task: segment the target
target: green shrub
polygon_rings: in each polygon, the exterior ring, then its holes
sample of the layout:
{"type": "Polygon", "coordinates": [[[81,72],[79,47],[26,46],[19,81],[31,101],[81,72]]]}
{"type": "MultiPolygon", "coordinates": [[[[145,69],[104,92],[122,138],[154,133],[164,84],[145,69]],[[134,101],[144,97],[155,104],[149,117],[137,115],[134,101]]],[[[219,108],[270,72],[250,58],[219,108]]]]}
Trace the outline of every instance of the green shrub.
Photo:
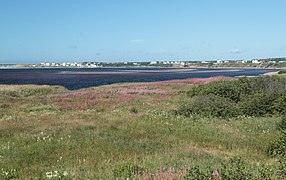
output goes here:
{"type": "Polygon", "coordinates": [[[188,93],[189,94],[192,96],[196,96],[199,95],[204,96],[202,95],[207,95],[211,94],[219,96],[226,98],[228,98],[233,101],[236,102],[240,101],[242,97],[243,93],[247,93],[248,91],[247,86],[245,86],[242,82],[244,81],[230,80],[221,80],[223,81],[218,81],[210,83],[205,85],[201,85],[193,87],[188,93]]]}
{"type": "Polygon", "coordinates": [[[248,164],[243,160],[239,157],[233,157],[235,158],[231,158],[227,163],[223,163],[223,164],[220,170],[219,170],[221,178],[224,179],[252,179],[253,173],[249,164],[248,164]]]}
{"type": "Polygon", "coordinates": [[[281,131],[278,139],[275,139],[272,144],[268,147],[268,154],[269,156],[281,158],[285,160],[286,158],[286,131],[284,130],[285,131],[281,131]]]}
{"type": "Polygon", "coordinates": [[[211,167],[202,168],[198,166],[191,166],[188,170],[186,175],[185,178],[186,179],[199,179],[203,180],[204,179],[211,179],[213,171],[211,167]]]}
{"type": "Polygon", "coordinates": [[[286,114],[286,91],[285,91],[278,97],[277,97],[273,103],[273,107],[276,113],[277,112],[279,114],[286,114]]]}
{"type": "Polygon", "coordinates": [[[245,82],[253,94],[261,92],[266,93],[273,93],[284,92],[286,89],[286,77],[274,76],[261,76],[259,77],[247,78],[246,77],[245,82]]]}
{"type": "Polygon", "coordinates": [[[274,110],[272,105],[273,103],[273,102],[277,96],[276,94],[266,93],[257,93],[248,96],[238,103],[238,108],[240,112],[244,115],[249,116],[262,116],[270,114],[274,114],[273,113],[274,110]]]}
{"type": "Polygon", "coordinates": [[[183,103],[179,108],[177,112],[179,114],[187,116],[196,115],[220,117],[234,117],[238,115],[255,116],[259,116],[272,115],[277,113],[282,115],[286,110],[286,78],[278,76],[262,76],[260,77],[244,77],[237,80],[223,80],[193,87],[188,93],[190,95],[190,99],[183,103]]]}
{"type": "Polygon", "coordinates": [[[277,125],[277,129],[282,131],[285,130],[286,130],[286,115],[284,114],[281,120],[277,125]]]}
{"type": "Polygon", "coordinates": [[[252,94],[263,93],[265,93],[276,94],[280,92],[284,92],[286,89],[286,77],[272,76],[262,76],[258,77],[244,77],[240,78],[237,80],[226,80],[218,81],[203,85],[196,86],[191,89],[188,93],[192,96],[201,95],[205,95],[212,94],[231,99],[232,101],[237,102],[241,101],[245,97],[252,94]]]}
{"type": "Polygon", "coordinates": [[[284,156],[284,158],[279,160],[279,164],[278,171],[279,169],[279,174],[282,178],[286,179],[286,159],[284,156]]]}
{"type": "Polygon", "coordinates": [[[210,95],[202,96],[196,96],[191,99],[189,103],[185,103],[177,110],[177,114],[183,115],[188,117],[194,115],[206,116],[211,117],[217,117],[228,118],[237,116],[237,110],[234,103],[230,100],[226,98],[211,94],[210,95]]]}

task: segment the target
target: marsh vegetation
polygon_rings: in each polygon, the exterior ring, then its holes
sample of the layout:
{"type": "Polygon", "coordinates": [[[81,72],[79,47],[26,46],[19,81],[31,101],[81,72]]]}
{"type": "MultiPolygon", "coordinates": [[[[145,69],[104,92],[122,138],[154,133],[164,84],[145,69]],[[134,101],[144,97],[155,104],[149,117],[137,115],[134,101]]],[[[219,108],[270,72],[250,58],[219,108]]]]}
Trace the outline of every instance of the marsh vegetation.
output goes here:
{"type": "Polygon", "coordinates": [[[143,178],[204,179],[215,179],[219,177],[223,179],[270,179],[285,178],[285,119],[286,95],[285,91],[286,79],[282,76],[247,78],[234,79],[222,77],[199,79],[178,80],[148,83],[129,83],[117,84],[73,91],[69,91],[59,86],[18,86],[0,85],[0,179],[70,179],[74,178],[79,179],[143,178]]]}

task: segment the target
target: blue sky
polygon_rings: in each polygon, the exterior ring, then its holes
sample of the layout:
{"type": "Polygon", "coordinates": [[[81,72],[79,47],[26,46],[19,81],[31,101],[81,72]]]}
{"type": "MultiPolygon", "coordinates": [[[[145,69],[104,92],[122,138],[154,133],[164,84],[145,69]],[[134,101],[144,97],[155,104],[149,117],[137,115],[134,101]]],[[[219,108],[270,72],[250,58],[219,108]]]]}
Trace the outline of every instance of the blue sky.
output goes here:
{"type": "Polygon", "coordinates": [[[0,63],[34,63],[44,61],[135,61],[162,60],[193,60],[216,59],[245,59],[271,57],[286,57],[286,0],[280,0],[157,0],[50,0],[43,1],[37,0],[1,0],[0,5],[0,63]]]}

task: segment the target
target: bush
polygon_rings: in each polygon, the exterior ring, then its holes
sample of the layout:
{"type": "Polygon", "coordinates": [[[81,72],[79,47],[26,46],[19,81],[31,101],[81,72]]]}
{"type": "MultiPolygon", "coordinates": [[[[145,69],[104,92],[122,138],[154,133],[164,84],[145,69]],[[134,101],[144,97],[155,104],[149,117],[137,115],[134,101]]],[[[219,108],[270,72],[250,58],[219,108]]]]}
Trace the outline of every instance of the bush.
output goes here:
{"type": "Polygon", "coordinates": [[[286,113],[286,78],[277,76],[263,76],[259,77],[252,77],[250,78],[244,77],[237,80],[223,80],[193,87],[188,93],[190,95],[190,99],[181,105],[177,111],[178,114],[187,116],[196,115],[219,117],[234,117],[238,115],[255,116],[259,116],[272,115],[276,113],[281,114],[286,113]]]}
{"type": "Polygon", "coordinates": [[[248,91],[247,87],[241,82],[243,81],[229,80],[223,80],[221,81],[211,82],[211,83],[204,85],[200,85],[193,88],[187,93],[191,95],[191,96],[195,96],[199,95],[204,96],[202,95],[207,95],[211,94],[219,96],[226,98],[228,98],[233,101],[236,102],[240,101],[242,97],[241,96],[248,91]]]}
{"type": "Polygon", "coordinates": [[[274,141],[268,148],[268,155],[274,157],[283,158],[281,159],[286,159],[286,131],[284,130],[285,131],[281,131],[278,139],[274,140],[274,141]]]}
{"type": "Polygon", "coordinates": [[[281,120],[277,125],[277,129],[282,131],[285,130],[286,130],[286,115],[284,114],[281,120]]]}
{"type": "Polygon", "coordinates": [[[253,173],[250,166],[243,160],[239,157],[233,157],[235,158],[231,158],[227,163],[224,163],[219,171],[222,179],[252,179],[253,173]]]}
{"type": "Polygon", "coordinates": [[[202,96],[197,96],[193,97],[189,103],[185,104],[184,104],[177,110],[177,114],[183,115],[188,117],[189,116],[196,115],[212,117],[217,117],[228,118],[237,116],[237,110],[234,103],[230,100],[226,98],[211,94],[210,95],[202,96]]]}
{"type": "Polygon", "coordinates": [[[192,166],[188,169],[185,179],[212,179],[212,175],[213,171],[211,167],[201,168],[198,166],[192,166]]]}
{"type": "Polygon", "coordinates": [[[286,114],[286,91],[283,93],[278,97],[277,97],[273,103],[273,107],[276,113],[281,114],[286,114]]]}
{"type": "Polygon", "coordinates": [[[218,81],[203,85],[200,85],[193,88],[187,93],[191,95],[191,96],[212,94],[231,99],[232,100],[236,102],[240,101],[245,97],[251,94],[264,93],[268,93],[272,94],[273,93],[277,94],[279,92],[284,92],[286,89],[286,79],[285,77],[273,76],[261,76],[259,77],[252,77],[250,78],[246,77],[240,78],[237,80],[228,80],[218,81]]]}
{"type": "Polygon", "coordinates": [[[286,179],[286,158],[282,159],[280,159],[279,162],[279,173],[282,178],[286,179]]]}
{"type": "Polygon", "coordinates": [[[286,79],[285,77],[275,76],[259,76],[261,77],[246,78],[245,81],[246,82],[248,87],[254,95],[256,93],[262,93],[260,92],[267,93],[273,93],[284,92],[286,89],[286,79]]]}
{"type": "Polygon", "coordinates": [[[273,114],[273,109],[274,111],[272,104],[275,99],[277,96],[276,94],[266,93],[258,93],[256,94],[250,95],[245,98],[240,102],[238,104],[238,108],[240,112],[244,115],[249,116],[262,116],[270,114],[273,114]]]}

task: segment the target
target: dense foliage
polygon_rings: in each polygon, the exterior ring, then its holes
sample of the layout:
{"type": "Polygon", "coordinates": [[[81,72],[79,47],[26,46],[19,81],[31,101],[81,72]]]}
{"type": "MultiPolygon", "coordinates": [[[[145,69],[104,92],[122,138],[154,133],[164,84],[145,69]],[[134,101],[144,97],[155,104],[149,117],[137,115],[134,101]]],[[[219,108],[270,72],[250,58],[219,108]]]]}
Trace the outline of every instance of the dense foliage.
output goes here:
{"type": "Polygon", "coordinates": [[[286,117],[285,114],[281,120],[282,121],[277,124],[277,129],[281,131],[286,130],[286,117]]]}
{"type": "Polygon", "coordinates": [[[273,142],[269,147],[268,152],[269,155],[275,157],[281,158],[285,160],[286,156],[286,131],[281,131],[281,134],[280,132],[279,137],[275,140],[273,142]]]}
{"type": "Polygon", "coordinates": [[[188,102],[186,104],[182,105],[178,111],[181,114],[186,116],[190,116],[199,115],[203,116],[224,117],[232,117],[237,115],[236,110],[235,103],[226,98],[217,95],[211,94],[210,94],[203,96],[204,95],[199,95],[194,97],[188,102]]]}
{"type": "Polygon", "coordinates": [[[285,113],[281,120],[277,125],[277,130],[279,130],[279,134],[278,138],[274,139],[268,148],[268,155],[272,157],[275,157],[279,159],[280,167],[280,173],[285,179],[286,175],[286,118],[285,113]]]}
{"type": "Polygon", "coordinates": [[[193,87],[188,93],[190,96],[189,100],[181,105],[177,111],[178,114],[188,116],[197,115],[226,118],[231,117],[235,117],[239,115],[246,116],[255,116],[257,117],[284,113],[286,106],[286,78],[278,76],[262,76],[260,77],[245,77],[234,80],[224,80],[210,83],[206,85],[201,85],[193,87]]]}
{"type": "Polygon", "coordinates": [[[272,114],[274,113],[274,108],[273,103],[277,97],[277,94],[275,93],[266,93],[262,92],[262,93],[251,94],[247,96],[241,101],[237,104],[238,109],[237,109],[242,115],[249,116],[257,116],[255,117],[272,114]]]}

